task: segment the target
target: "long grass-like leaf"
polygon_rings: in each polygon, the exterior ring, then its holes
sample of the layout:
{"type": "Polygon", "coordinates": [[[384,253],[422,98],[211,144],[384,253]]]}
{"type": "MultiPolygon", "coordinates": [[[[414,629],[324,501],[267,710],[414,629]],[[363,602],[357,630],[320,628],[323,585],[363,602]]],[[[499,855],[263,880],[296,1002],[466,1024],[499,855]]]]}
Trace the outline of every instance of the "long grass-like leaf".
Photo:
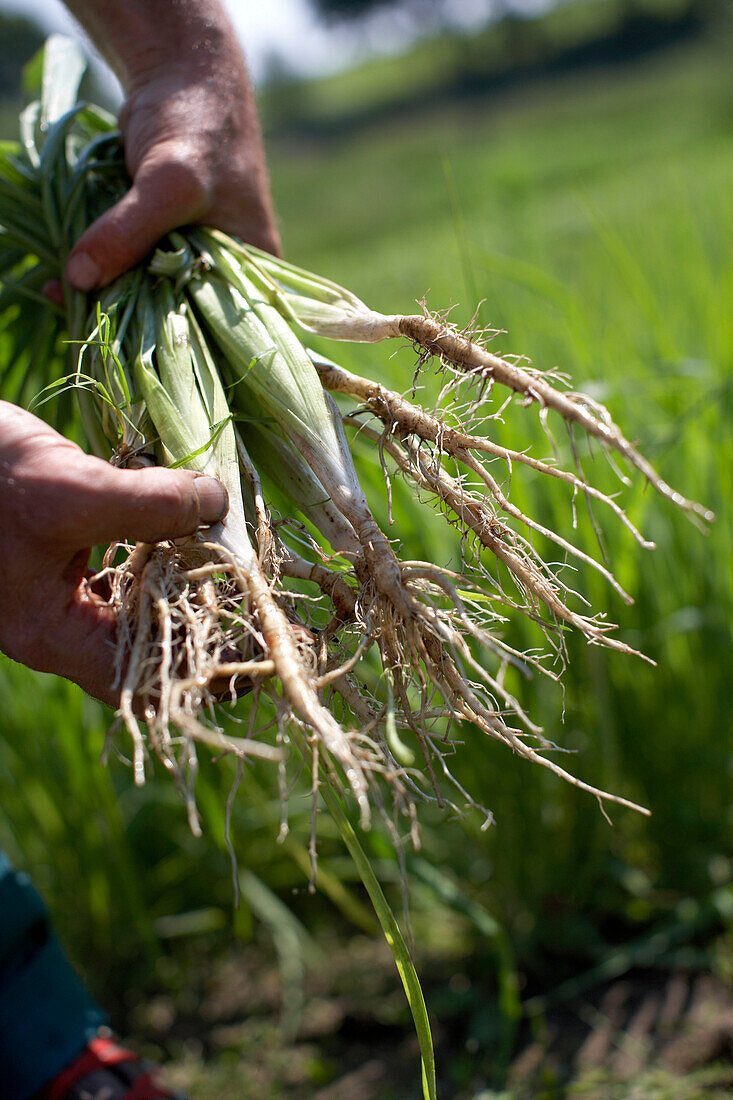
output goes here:
{"type": "Polygon", "coordinates": [[[368,858],[361,845],[336,793],[328,784],[323,783],[320,792],[328,809],[357,868],[374,907],[396,964],[408,1001],[414,1022],[421,1052],[423,1091],[425,1100],[437,1100],[437,1092],[433,1043],[426,1005],[415,967],[395,917],[386,899],[368,858]]]}
{"type": "Polygon", "coordinates": [[[53,124],[76,104],[81,81],[87,66],[84,55],[76,41],[64,35],[52,34],[46,41],[44,47],[41,104],[41,124],[45,127],[53,124]]]}

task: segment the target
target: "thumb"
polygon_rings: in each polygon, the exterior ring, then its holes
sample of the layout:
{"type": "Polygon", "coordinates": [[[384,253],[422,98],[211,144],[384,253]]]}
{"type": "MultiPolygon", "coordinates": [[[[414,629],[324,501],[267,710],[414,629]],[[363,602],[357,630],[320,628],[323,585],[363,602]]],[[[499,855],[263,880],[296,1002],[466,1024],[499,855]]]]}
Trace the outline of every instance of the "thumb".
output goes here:
{"type": "Polygon", "coordinates": [[[228,509],[228,493],[217,479],[188,471],[154,467],[138,470],[119,469],[85,455],[84,467],[70,473],[73,478],[73,508],[69,509],[61,530],[55,530],[55,540],[74,548],[104,544],[123,538],[137,541],[154,542],[192,534],[200,525],[209,525],[224,518],[228,509]]]}
{"type": "Polygon", "coordinates": [[[107,285],[124,272],[138,264],[158,243],[165,234],[172,229],[196,220],[204,212],[205,200],[201,188],[186,165],[172,159],[164,161],[159,152],[153,163],[141,165],[131,188],[119,202],[95,221],[77,241],[68,258],[65,273],[69,282],[80,291],[89,292],[107,285]]]}

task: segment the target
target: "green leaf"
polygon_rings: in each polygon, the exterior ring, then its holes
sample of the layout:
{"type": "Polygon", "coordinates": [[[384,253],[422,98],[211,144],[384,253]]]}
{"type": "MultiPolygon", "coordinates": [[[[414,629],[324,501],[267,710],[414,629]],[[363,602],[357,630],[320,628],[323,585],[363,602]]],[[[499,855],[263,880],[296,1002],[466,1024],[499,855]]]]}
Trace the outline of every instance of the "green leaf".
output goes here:
{"type": "Polygon", "coordinates": [[[87,62],[81,49],[75,41],[63,35],[53,33],[47,40],[43,49],[42,86],[41,101],[41,124],[44,128],[54,123],[70,110],[77,102],[80,84],[87,66],[87,62]]]}
{"type": "Polygon", "coordinates": [[[22,72],[21,85],[24,96],[30,99],[38,99],[41,94],[43,72],[44,54],[45,46],[40,48],[24,66],[22,72]]]}
{"type": "Polygon", "coordinates": [[[188,463],[206,453],[208,450],[213,449],[219,436],[226,426],[232,419],[231,414],[218,423],[212,426],[212,434],[205,444],[176,461],[170,464],[169,468],[174,469],[182,467],[188,463]]]}
{"type": "Polygon", "coordinates": [[[93,391],[106,403],[117,409],[109,393],[101,382],[91,376],[75,371],[74,373],[55,380],[43,388],[31,401],[28,407],[28,411],[34,412],[47,402],[70,390],[81,388],[93,391]]]}
{"type": "Polygon", "coordinates": [[[337,825],[371,900],[396,964],[407,998],[413,1018],[421,1053],[423,1093],[425,1100],[437,1100],[434,1052],[428,1014],[418,976],[398,924],[379,884],[378,880],[335,791],[326,781],[319,789],[329,812],[337,825]]]}
{"type": "Polygon", "coordinates": [[[34,101],[23,110],[19,117],[19,123],[21,138],[24,150],[33,167],[37,168],[40,162],[40,158],[36,142],[36,132],[41,110],[40,102],[34,101]]]}
{"type": "Polygon", "coordinates": [[[387,712],[385,718],[385,736],[389,747],[396,760],[401,764],[408,767],[414,764],[414,754],[406,744],[400,739],[395,717],[394,694],[391,670],[386,669],[385,674],[385,680],[387,688],[387,712]]]}

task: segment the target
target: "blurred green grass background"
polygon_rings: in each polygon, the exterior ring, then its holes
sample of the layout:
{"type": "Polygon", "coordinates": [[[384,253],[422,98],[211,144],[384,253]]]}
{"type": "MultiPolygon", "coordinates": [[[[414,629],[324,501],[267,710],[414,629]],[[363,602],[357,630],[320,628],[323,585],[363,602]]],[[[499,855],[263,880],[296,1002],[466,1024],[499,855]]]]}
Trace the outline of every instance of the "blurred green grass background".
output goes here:
{"type": "MultiPolygon", "coordinates": [[[[467,323],[480,300],[482,323],[504,330],[493,347],[529,356],[537,367],[560,369],[602,401],[670,483],[719,514],[708,535],[637,483],[624,497],[632,516],[659,547],[646,553],[610,517],[597,512],[616,574],[637,602],[621,607],[597,576],[582,575],[578,584],[621,625],[620,636],[657,660],[658,669],[570,638],[565,694],[540,681],[514,686],[553,739],[574,752],[569,767],[585,779],[650,806],[649,820],[614,808],[611,828],[592,799],[467,730],[455,770],[496,815],[496,826],[482,833],[479,819],[450,820],[431,809],[423,815],[421,861],[413,861],[410,894],[418,956],[434,960],[436,972],[481,973],[480,994],[458,997],[434,976],[427,981],[429,1007],[444,1020],[459,1016],[477,1051],[463,1077],[502,1063],[512,1029],[491,998],[518,979],[525,997],[542,995],[626,950],[630,966],[651,931],[661,933],[651,964],[720,965],[731,871],[731,501],[733,497],[733,80],[730,31],[720,23],[714,33],[624,67],[554,77],[531,87],[381,119],[322,138],[272,133],[270,169],[287,258],[338,280],[384,312],[411,312],[416,298],[467,323]]],[[[122,761],[98,765],[110,715],[71,686],[0,662],[0,845],[31,872],[50,904],[63,938],[101,996],[125,1019],[127,991],[166,986],[170,959],[250,941],[259,925],[269,929],[283,965],[286,1001],[297,1016],[301,969],[321,931],[373,931],[354,872],[326,816],[320,814],[322,894],[307,894],[308,802],[293,795],[289,839],[277,844],[280,814],[276,776],[259,766],[247,770],[232,814],[232,836],[248,888],[235,912],[224,835],[224,807],[234,773],[228,762],[203,766],[198,789],[206,835],[193,839],[174,789],[160,774],[138,791],[122,761]]],[[[397,484],[396,527],[410,556],[447,562],[456,545],[397,484]]],[[[415,367],[409,349],[337,348],[343,364],[407,391],[415,367]]],[[[572,511],[566,493],[516,473],[514,499],[563,533],[570,533],[572,511]]],[[[549,449],[532,412],[515,409],[496,428],[500,441],[549,449]]],[[[399,871],[390,846],[377,829],[365,843],[399,908],[399,871]]],[[[385,515],[381,471],[364,457],[364,479],[377,512],[385,515]]],[[[581,514],[579,539],[592,549],[593,533],[581,514]]]]}

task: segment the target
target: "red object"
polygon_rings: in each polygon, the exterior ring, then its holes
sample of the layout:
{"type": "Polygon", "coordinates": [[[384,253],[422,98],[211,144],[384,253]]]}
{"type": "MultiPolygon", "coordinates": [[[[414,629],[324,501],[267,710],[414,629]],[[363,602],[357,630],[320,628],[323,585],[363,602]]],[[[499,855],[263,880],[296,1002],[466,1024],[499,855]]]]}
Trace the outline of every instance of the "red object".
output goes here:
{"type": "Polygon", "coordinates": [[[122,1047],[110,1038],[100,1036],[91,1040],[78,1057],[52,1081],[40,1095],[40,1100],[94,1100],[97,1096],[106,1100],[185,1100],[180,1093],[172,1092],[155,1082],[155,1068],[143,1064],[134,1053],[122,1047]]]}

